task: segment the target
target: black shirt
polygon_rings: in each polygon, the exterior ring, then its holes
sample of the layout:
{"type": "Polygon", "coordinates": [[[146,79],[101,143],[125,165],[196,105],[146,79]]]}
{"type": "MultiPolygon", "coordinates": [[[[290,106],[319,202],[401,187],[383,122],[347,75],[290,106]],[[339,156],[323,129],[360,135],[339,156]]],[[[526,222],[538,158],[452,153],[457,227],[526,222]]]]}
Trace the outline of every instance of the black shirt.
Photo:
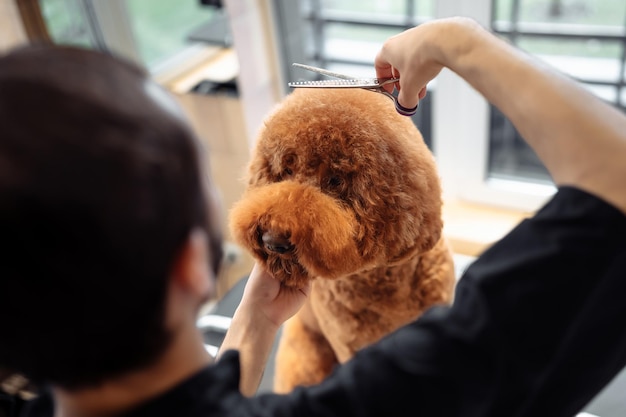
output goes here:
{"type": "MultiPolygon", "coordinates": [[[[378,343],[357,353],[354,359],[336,369],[328,379],[318,386],[298,389],[286,396],[265,394],[249,399],[238,392],[239,364],[237,352],[226,352],[218,363],[208,367],[168,392],[128,413],[126,417],[193,416],[399,416],[405,415],[483,417],[573,416],[585,406],[626,364],[626,217],[618,210],[590,194],[565,186],[534,217],[523,222],[470,266],[457,285],[453,306],[432,308],[419,319],[386,337],[378,343]]],[[[42,396],[25,415],[29,417],[51,417],[52,407],[50,396],[42,396]]]]}

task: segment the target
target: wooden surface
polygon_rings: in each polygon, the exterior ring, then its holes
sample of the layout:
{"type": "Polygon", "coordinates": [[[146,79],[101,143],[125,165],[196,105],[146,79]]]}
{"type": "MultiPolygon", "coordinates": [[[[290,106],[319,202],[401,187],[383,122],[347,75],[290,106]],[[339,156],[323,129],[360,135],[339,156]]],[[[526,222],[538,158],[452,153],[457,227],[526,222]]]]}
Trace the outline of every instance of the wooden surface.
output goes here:
{"type": "Polygon", "coordinates": [[[210,171],[215,184],[222,200],[224,226],[223,231],[226,242],[225,249],[225,257],[221,274],[218,280],[217,296],[219,298],[241,278],[249,273],[253,264],[252,258],[244,249],[239,247],[232,242],[227,225],[228,210],[242,195],[244,188],[243,178],[248,160],[249,154],[241,104],[238,98],[221,95],[202,95],[189,93],[176,95],[187,115],[198,137],[205,145],[205,155],[206,169],[210,171]]]}
{"type": "Polygon", "coordinates": [[[444,204],[443,212],[444,222],[444,233],[449,240],[455,252],[463,255],[477,256],[494,243],[500,239],[525,218],[529,217],[532,213],[488,207],[459,201],[449,201],[444,204]]]}

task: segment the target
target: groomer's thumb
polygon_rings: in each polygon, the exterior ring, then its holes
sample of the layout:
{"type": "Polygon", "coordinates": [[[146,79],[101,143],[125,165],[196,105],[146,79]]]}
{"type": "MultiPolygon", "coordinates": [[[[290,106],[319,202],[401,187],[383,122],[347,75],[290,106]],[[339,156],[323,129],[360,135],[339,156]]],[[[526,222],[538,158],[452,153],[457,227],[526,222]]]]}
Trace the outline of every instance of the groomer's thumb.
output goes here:
{"type": "Polygon", "coordinates": [[[396,109],[400,114],[408,116],[412,116],[417,110],[419,102],[419,93],[420,89],[419,87],[415,87],[409,84],[409,86],[402,86],[398,93],[396,105],[396,109]]]}

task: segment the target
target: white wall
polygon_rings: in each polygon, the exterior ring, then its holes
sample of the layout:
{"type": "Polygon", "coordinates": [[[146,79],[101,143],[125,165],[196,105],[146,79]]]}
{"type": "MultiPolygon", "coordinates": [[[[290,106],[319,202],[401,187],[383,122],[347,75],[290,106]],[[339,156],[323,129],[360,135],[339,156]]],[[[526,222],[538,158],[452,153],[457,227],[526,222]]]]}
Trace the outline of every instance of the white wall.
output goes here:
{"type": "Polygon", "coordinates": [[[24,31],[15,2],[15,0],[0,0],[0,54],[5,52],[14,47],[23,44],[27,42],[27,37],[24,31]]]}
{"type": "Polygon", "coordinates": [[[280,94],[278,86],[280,76],[276,64],[276,53],[274,44],[269,0],[226,0],[224,3],[229,16],[233,39],[239,62],[238,88],[242,102],[249,144],[252,146],[265,117],[280,100],[280,94]]]}

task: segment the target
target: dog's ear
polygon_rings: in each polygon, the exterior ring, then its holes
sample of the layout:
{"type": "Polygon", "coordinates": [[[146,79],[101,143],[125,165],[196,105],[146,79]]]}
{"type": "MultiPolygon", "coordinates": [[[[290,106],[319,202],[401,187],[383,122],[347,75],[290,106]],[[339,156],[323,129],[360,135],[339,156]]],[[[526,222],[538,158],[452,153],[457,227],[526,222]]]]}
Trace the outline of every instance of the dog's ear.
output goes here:
{"type": "Polygon", "coordinates": [[[258,157],[257,159],[251,161],[248,171],[247,182],[247,187],[253,187],[258,184],[261,180],[261,178],[266,177],[269,172],[269,167],[266,161],[258,161],[258,157]]]}
{"type": "Polygon", "coordinates": [[[438,176],[434,165],[428,164],[430,168],[422,170],[420,184],[414,183],[415,190],[411,194],[412,202],[406,204],[404,213],[398,213],[399,217],[406,217],[398,222],[401,227],[392,227],[391,232],[399,241],[412,242],[412,244],[398,245],[399,250],[392,249],[387,252],[389,261],[393,263],[407,259],[415,255],[424,253],[432,249],[441,238],[443,226],[442,211],[442,200],[441,189],[438,176]],[[405,227],[410,224],[414,226],[405,227]]]}
{"type": "Polygon", "coordinates": [[[258,148],[251,153],[252,157],[248,165],[247,184],[248,187],[252,187],[267,184],[271,181],[272,174],[270,162],[258,148]]]}
{"type": "Polygon", "coordinates": [[[371,152],[371,159],[363,165],[358,181],[353,183],[350,197],[360,225],[363,230],[356,235],[362,237],[360,247],[366,257],[370,256],[386,263],[397,263],[432,249],[441,238],[443,223],[441,216],[442,199],[441,186],[434,158],[424,142],[420,133],[410,120],[393,120],[393,125],[385,119],[376,126],[381,139],[373,143],[385,143],[377,153],[371,152]]]}
{"type": "Polygon", "coordinates": [[[425,213],[422,223],[419,228],[419,233],[414,245],[398,253],[389,253],[390,257],[389,262],[393,264],[401,262],[418,254],[424,253],[432,249],[438,242],[441,238],[442,234],[443,222],[441,217],[440,210],[434,210],[428,213],[425,213]]]}
{"type": "Polygon", "coordinates": [[[412,195],[407,193],[405,199],[390,195],[382,196],[388,201],[380,200],[375,204],[379,207],[373,210],[371,205],[374,199],[381,199],[380,195],[375,196],[369,195],[370,191],[363,191],[362,198],[369,199],[368,207],[359,211],[357,206],[355,212],[359,221],[356,235],[361,237],[359,247],[365,259],[374,259],[389,264],[396,264],[428,251],[434,247],[442,236],[443,221],[441,215],[441,202],[438,184],[430,184],[435,188],[430,190],[418,190],[412,195]]]}

